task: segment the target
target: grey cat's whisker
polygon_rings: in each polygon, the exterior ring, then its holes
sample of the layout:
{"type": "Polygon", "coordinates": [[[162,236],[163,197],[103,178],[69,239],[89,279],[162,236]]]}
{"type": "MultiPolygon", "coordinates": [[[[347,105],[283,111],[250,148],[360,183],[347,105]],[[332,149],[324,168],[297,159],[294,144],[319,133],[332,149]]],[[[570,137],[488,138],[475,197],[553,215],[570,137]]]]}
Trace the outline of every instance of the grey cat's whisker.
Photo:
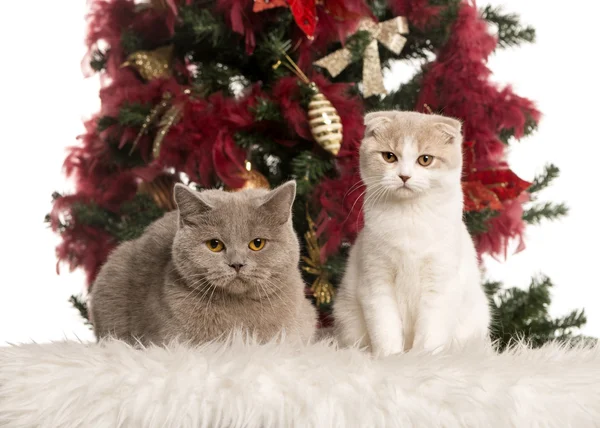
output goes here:
{"type": "MultiPolygon", "coordinates": [[[[273,293],[277,295],[281,301],[282,303],[282,307],[286,310],[290,311],[291,313],[290,306],[286,303],[288,302],[284,301],[281,295],[281,293],[273,293]]],[[[266,282],[271,286],[278,289],[279,290],[281,290],[282,289],[273,282],[268,279],[265,279],[266,282]]]]}
{"type": "Polygon", "coordinates": [[[273,312],[274,315],[276,312],[269,295],[262,282],[259,282],[260,287],[262,288],[265,293],[265,294],[273,312]]]}

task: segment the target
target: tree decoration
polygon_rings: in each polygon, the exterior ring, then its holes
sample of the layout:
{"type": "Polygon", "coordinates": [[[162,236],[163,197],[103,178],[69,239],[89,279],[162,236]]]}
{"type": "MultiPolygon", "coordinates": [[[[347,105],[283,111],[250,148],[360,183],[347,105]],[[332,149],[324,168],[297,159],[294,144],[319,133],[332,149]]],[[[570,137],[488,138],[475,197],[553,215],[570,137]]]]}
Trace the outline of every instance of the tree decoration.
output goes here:
{"type": "Polygon", "coordinates": [[[137,51],[128,56],[127,60],[120,67],[131,67],[137,70],[142,78],[147,81],[160,78],[169,78],[172,74],[171,66],[173,51],[173,46],[169,45],[170,46],[165,46],[152,51],[137,51]]]}
{"type": "MultiPolygon", "coordinates": [[[[157,130],[153,140],[152,153],[154,160],[159,157],[163,140],[171,128],[181,120],[182,116],[182,107],[180,103],[176,104],[172,104],[173,96],[168,92],[163,93],[161,102],[152,109],[146,118],[132,145],[130,152],[130,156],[136,148],[141,138],[148,133],[151,127],[156,126],[157,130]]],[[[183,93],[188,95],[192,92],[187,88],[183,93]]]]}
{"type": "Polygon", "coordinates": [[[304,236],[306,243],[308,256],[302,256],[303,264],[302,269],[311,275],[317,276],[311,286],[311,290],[315,298],[318,305],[330,304],[334,296],[334,290],[329,278],[328,272],[325,270],[321,261],[321,250],[318,242],[315,225],[312,219],[308,213],[308,208],[306,209],[307,215],[308,228],[304,236]]]}
{"type": "Polygon", "coordinates": [[[297,26],[302,30],[309,39],[313,39],[317,23],[316,0],[254,0],[253,11],[258,12],[278,7],[289,7],[293,16],[297,26]]]}
{"type": "Polygon", "coordinates": [[[498,211],[502,210],[504,202],[516,199],[525,191],[529,188],[531,184],[517,176],[506,164],[502,163],[495,166],[489,165],[480,165],[475,162],[476,157],[474,151],[474,142],[470,141],[463,142],[464,149],[463,166],[464,171],[462,184],[464,196],[464,201],[465,211],[480,211],[484,209],[490,209],[498,211]]]}
{"type": "MultiPolygon", "coordinates": [[[[360,22],[357,31],[363,31],[368,32],[371,40],[366,47],[363,54],[363,94],[365,98],[374,95],[387,94],[383,82],[383,76],[377,43],[379,41],[391,51],[397,55],[401,52],[407,40],[403,35],[409,32],[408,21],[403,17],[397,17],[384,22],[377,23],[369,18],[363,18],[360,22]]],[[[313,63],[328,70],[332,77],[338,76],[353,60],[352,53],[348,47],[343,47],[313,63]]]]}
{"type": "Polygon", "coordinates": [[[165,111],[169,108],[172,96],[169,92],[165,92],[160,103],[153,107],[148,116],[146,116],[145,120],[132,144],[130,155],[134,152],[141,138],[149,132],[151,126],[155,124],[160,118],[165,111]]]}
{"type": "Polygon", "coordinates": [[[249,160],[245,160],[245,170],[240,174],[245,181],[244,186],[237,188],[232,188],[226,187],[226,190],[231,191],[240,191],[246,189],[254,189],[259,188],[270,189],[270,184],[266,177],[259,172],[254,169],[253,168],[252,164],[249,160]]]}
{"type": "Polygon", "coordinates": [[[164,138],[167,134],[172,126],[176,124],[180,120],[182,116],[182,112],[180,106],[174,105],[169,108],[161,118],[158,126],[158,130],[155,137],[153,142],[152,153],[154,159],[157,159],[159,157],[162,144],[164,138]]]}
{"type": "Polygon", "coordinates": [[[288,55],[284,53],[286,62],[279,61],[272,67],[277,68],[279,65],[283,65],[294,73],[314,94],[311,99],[308,108],[309,124],[312,136],[319,145],[324,149],[336,157],[340,149],[343,138],[343,127],[340,116],[335,108],[331,103],[319,90],[316,84],[309,79],[292,59],[288,55]]]}

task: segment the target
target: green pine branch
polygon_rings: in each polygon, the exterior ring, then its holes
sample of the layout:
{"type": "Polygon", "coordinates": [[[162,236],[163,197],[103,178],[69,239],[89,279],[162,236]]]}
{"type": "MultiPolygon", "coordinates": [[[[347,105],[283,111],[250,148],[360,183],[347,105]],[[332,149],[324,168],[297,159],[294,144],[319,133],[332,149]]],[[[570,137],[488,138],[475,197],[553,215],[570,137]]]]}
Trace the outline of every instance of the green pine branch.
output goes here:
{"type": "Polygon", "coordinates": [[[333,161],[329,158],[324,159],[310,151],[303,151],[291,161],[293,174],[297,181],[297,193],[301,196],[307,195],[321,180],[327,173],[333,169],[333,161]]]}
{"type": "Polygon", "coordinates": [[[240,89],[249,85],[250,83],[241,73],[237,68],[222,63],[208,62],[199,63],[195,74],[193,78],[193,82],[196,87],[200,88],[205,95],[216,92],[221,91],[229,96],[233,96],[237,86],[240,89]]]}
{"type": "Polygon", "coordinates": [[[485,292],[488,299],[492,299],[502,288],[502,282],[488,281],[483,284],[483,288],[485,292]]]}
{"type": "Polygon", "coordinates": [[[77,309],[80,315],[84,320],[86,325],[91,326],[87,305],[85,301],[81,296],[71,295],[69,301],[75,309],[77,309]]]}
{"type": "Polygon", "coordinates": [[[380,110],[396,110],[409,111],[415,109],[421,87],[422,73],[418,72],[410,81],[400,86],[397,90],[391,92],[381,99],[374,97],[365,100],[365,107],[367,111],[380,110]]]}
{"type": "MultiPolygon", "coordinates": [[[[163,210],[159,208],[149,196],[144,194],[137,194],[132,200],[125,202],[121,205],[119,213],[115,213],[111,211],[104,209],[95,204],[89,204],[77,203],[72,206],[72,220],[78,224],[99,228],[104,230],[113,236],[117,241],[121,242],[137,238],[142,234],[146,227],[159,218],[164,214],[163,210]]],[[[65,229],[71,226],[69,222],[64,225],[65,229]]]]}
{"type": "MultiPolygon", "coordinates": [[[[523,131],[523,135],[519,138],[524,138],[529,136],[533,134],[537,129],[538,124],[531,116],[527,116],[523,131]]],[[[505,144],[508,145],[511,139],[515,138],[515,129],[501,129],[498,135],[499,139],[505,144]]]]}
{"type": "Polygon", "coordinates": [[[147,117],[150,113],[152,109],[150,105],[146,104],[142,104],[135,102],[133,103],[125,103],[121,106],[119,110],[117,119],[120,125],[127,127],[134,127],[138,128],[142,126],[145,122],[147,117]]]}
{"type": "Polygon", "coordinates": [[[483,9],[482,14],[483,19],[496,25],[498,29],[498,45],[503,48],[517,46],[523,43],[531,43],[535,42],[535,29],[530,26],[521,26],[518,15],[511,13],[504,13],[501,7],[495,7],[488,5],[483,9]]]}
{"type": "Polygon", "coordinates": [[[228,38],[228,31],[224,22],[219,15],[211,13],[211,9],[201,8],[196,5],[179,7],[178,14],[179,22],[175,33],[174,40],[177,45],[200,45],[209,42],[212,47],[225,46],[221,43],[228,38]]]}
{"type": "Polygon", "coordinates": [[[560,172],[559,168],[553,164],[549,164],[544,167],[544,172],[536,176],[533,181],[531,185],[528,189],[528,193],[533,194],[538,192],[548,187],[555,179],[559,177],[560,172]]]}
{"type": "Polygon", "coordinates": [[[488,231],[489,225],[489,220],[490,220],[500,214],[498,213],[500,212],[489,209],[485,209],[481,211],[469,211],[464,213],[464,220],[468,230],[472,237],[486,232],[488,231]]]}
{"type": "Polygon", "coordinates": [[[255,107],[251,108],[251,112],[254,114],[256,121],[275,121],[279,122],[283,120],[279,106],[279,105],[271,100],[264,98],[257,98],[257,104],[255,107]]]}
{"type": "Polygon", "coordinates": [[[110,116],[103,116],[98,118],[97,122],[96,131],[98,132],[102,132],[115,125],[118,123],[118,119],[110,116]]]}
{"type": "MultiPolygon", "coordinates": [[[[586,323],[586,318],[583,310],[575,310],[565,316],[554,319],[548,313],[551,300],[551,289],[553,285],[548,277],[543,276],[532,280],[528,289],[513,288],[499,291],[489,300],[493,309],[491,330],[492,338],[497,341],[500,349],[504,349],[517,339],[522,338],[526,339],[532,346],[537,347],[549,341],[554,340],[568,341],[574,339],[578,329],[586,323]]],[[[496,283],[491,283],[493,288],[497,288],[496,283]]]]}
{"type": "Polygon", "coordinates": [[[126,57],[127,56],[137,51],[149,49],[148,45],[141,36],[140,36],[131,29],[127,29],[122,32],[121,36],[120,43],[126,57]]]}
{"type": "Polygon", "coordinates": [[[107,56],[108,52],[105,53],[97,49],[92,53],[89,65],[95,72],[99,72],[105,69],[107,60],[107,56]]]}
{"type": "Polygon", "coordinates": [[[346,41],[346,48],[350,51],[351,55],[351,61],[353,62],[362,61],[364,57],[364,52],[368,44],[371,42],[372,38],[369,32],[364,30],[360,30],[355,33],[349,37],[346,41]]]}
{"type": "Polygon", "coordinates": [[[546,202],[541,204],[537,204],[530,208],[524,211],[522,219],[529,224],[540,224],[543,219],[555,220],[565,216],[568,214],[568,207],[563,203],[556,203],[546,202]]]}

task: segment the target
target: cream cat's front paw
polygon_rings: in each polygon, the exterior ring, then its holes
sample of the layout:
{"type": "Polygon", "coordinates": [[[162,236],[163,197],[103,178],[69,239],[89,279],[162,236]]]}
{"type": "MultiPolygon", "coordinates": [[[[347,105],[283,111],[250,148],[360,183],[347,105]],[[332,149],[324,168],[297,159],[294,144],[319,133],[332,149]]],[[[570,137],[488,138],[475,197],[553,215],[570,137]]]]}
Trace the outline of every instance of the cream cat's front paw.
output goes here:
{"type": "Polygon", "coordinates": [[[373,345],[372,349],[372,353],[374,357],[379,358],[390,356],[390,355],[401,354],[404,352],[404,347],[403,343],[388,343],[377,346],[373,345]]]}
{"type": "Polygon", "coordinates": [[[422,333],[416,333],[412,349],[416,351],[424,351],[432,354],[433,355],[440,353],[448,344],[450,340],[447,334],[444,334],[440,332],[427,332],[426,334],[422,333]]]}

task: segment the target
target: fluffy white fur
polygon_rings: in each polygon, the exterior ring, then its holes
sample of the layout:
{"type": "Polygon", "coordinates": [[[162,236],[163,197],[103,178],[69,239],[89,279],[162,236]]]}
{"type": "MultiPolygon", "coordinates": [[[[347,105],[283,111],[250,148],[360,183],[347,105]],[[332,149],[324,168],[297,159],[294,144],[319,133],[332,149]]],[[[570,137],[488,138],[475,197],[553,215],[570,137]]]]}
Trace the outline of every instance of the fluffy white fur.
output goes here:
{"type": "Polygon", "coordinates": [[[355,349],[338,350],[331,344],[323,342],[307,346],[295,343],[248,344],[236,339],[230,345],[210,344],[194,349],[179,345],[162,348],[135,349],[122,342],[111,341],[100,344],[69,343],[33,344],[0,348],[0,426],[13,428],[120,427],[228,428],[311,427],[447,427],[547,427],[596,427],[600,425],[600,348],[567,348],[552,344],[536,351],[523,347],[498,355],[479,347],[450,354],[444,351],[434,356],[413,351],[380,359],[355,349]]]}
{"type": "Polygon", "coordinates": [[[435,352],[477,338],[485,344],[490,317],[487,299],[482,289],[476,254],[472,240],[462,220],[463,198],[460,179],[462,163],[460,122],[445,117],[407,112],[377,112],[365,116],[366,133],[360,149],[361,176],[366,187],[364,210],[365,225],[351,250],[344,279],[333,307],[340,341],[348,346],[357,343],[369,348],[377,355],[389,355],[413,348],[435,352]],[[423,155],[433,156],[433,162],[426,166],[419,165],[418,158],[423,155]],[[395,155],[391,162],[384,159],[387,152],[395,155]]]}

